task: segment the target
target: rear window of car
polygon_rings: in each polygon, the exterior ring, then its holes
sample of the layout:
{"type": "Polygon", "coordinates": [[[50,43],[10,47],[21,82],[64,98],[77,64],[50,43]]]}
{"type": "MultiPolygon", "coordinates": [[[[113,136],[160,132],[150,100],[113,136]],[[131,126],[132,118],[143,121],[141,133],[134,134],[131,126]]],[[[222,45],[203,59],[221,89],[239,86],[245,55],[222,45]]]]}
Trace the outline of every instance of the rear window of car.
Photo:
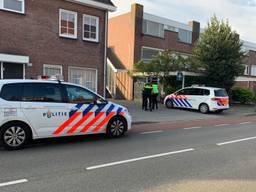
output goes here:
{"type": "Polygon", "coordinates": [[[214,90],[215,96],[218,97],[227,97],[228,95],[226,91],[227,90],[221,89],[217,89],[219,90],[214,90]]]}
{"type": "Polygon", "coordinates": [[[8,101],[19,101],[21,100],[22,84],[18,83],[14,83],[16,84],[7,84],[3,85],[2,89],[1,90],[1,98],[8,101]]]}

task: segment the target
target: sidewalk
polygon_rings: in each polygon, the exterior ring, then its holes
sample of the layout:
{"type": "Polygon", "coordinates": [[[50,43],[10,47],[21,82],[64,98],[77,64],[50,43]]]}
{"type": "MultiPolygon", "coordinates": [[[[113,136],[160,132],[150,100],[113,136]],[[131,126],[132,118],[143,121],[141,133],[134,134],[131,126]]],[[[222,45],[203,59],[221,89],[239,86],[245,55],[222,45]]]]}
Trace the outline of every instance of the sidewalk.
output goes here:
{"type": "Polygon", "coordinates": [[[117,103],[126,107],[127,107],[133,119],[133,123],[139,124],[140,123],[174,122],[179,121],[201,120],[204,120],[227,117],[242,116],[243,116],[255,114],[256,115],[255,111],[255,107],[250,105],[239,105],[231,106],[231,108],[227,111],[226,111],[221,114],[209,113],[211,114],[202,114],[196,111],[187,110],[183,109],[167,109],[163,104],[159,104],[159,109],[151,112],[149,111],[143,111],[141,108],[141,102],[138,100],[133,101],[119,100],[113,100],[113,102],[117,103]]]}

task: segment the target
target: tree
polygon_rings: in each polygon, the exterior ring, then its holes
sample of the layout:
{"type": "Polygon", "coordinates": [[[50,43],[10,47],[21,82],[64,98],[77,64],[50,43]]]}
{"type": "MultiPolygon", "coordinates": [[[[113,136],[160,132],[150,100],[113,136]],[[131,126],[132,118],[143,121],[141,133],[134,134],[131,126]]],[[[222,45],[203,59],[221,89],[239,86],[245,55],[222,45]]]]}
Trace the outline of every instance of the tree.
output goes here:
{"type": "Polygon", "coordinates": [[[226,88],[229,91],[234,84],[236,77],[243,74],[244,68],[242,64],[245,54],[242,50],[243,43],[240,40],[239,36],[236,32],[232,30],[227,20],[225,23],[223,20],[219,21],[216,16],[213,16],[207,26],[205,30],[201,35],[197,43],[193,52],[193,57],[200,65],[204,66],[207,81],[206,85],[226,88]]]}
{"type": "Polygon", "coordinates": [[[150,62],[146,63],[142,61],[139,61],[139,62],[135,64],[135,72],[141,72],[145,75],[157,76],[161,78],[161,83],[165,86],[167,83],[167,79],[170,75],[170,72],[181,71],[196,71],[199,67],[199,65],[194,62],[191,61],[193,60],[189,57],[185,57],[171,50],[166,50],[161,52],[153,58],[150,62]]]}

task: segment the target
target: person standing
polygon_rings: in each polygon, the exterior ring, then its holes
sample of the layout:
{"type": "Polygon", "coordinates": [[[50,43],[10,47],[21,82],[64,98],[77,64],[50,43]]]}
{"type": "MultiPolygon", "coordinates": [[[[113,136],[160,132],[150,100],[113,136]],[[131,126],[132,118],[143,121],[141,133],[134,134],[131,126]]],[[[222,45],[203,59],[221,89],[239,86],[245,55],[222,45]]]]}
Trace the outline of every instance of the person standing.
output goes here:
{"type": "Polygon", "coordinates": [[[153,88],[151,83],[146,83],[144,86],[142,96],[143,98],[142,107],[146,112],[148,109],[149,106],[149,110],[152,111],[152,92],[153,88]]]}
{"type": "Polygon", "coordinates": [[[159,90],[157,82],[154,82],[152,85],[152,108],[154,109],[158,109],[158,103],[157,99],[159,94],[159,90]]]}

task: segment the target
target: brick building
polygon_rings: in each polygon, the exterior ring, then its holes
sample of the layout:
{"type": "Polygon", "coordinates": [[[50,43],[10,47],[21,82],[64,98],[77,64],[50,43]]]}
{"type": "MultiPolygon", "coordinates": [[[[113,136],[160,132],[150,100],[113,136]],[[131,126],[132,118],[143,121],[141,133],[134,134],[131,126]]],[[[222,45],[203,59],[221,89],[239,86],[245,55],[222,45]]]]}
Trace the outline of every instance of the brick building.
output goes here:
{"type": "Polygon", "coordinates": [[[107,34],[108,18],[108,12],[116,9],[111,0],[0,0],[0,63],[1,79],[7,79],[36,78],[41,75],[54,75],[58,74],[63,75],[65,80],[71,82],[83,85],[104,95],[105,90],[107,34]]]}
{"type": "MultiPolygon", "coordinates": [[[[146,78],[142,77],[135,77],[130,75],[129,71],[133,69],[134,63],[142,60],[145,62],[150,61],[154,55],[158,54],[161,50],[171,49],[185,57],[191,54],[195,43],[199,37],[202,30],[200,27],[200,23],[195,21],[190,21],[186,24],[171,20],[144,12],[142,5],[136,4],[132,4],[130,12],[109,19],[109,41],[108,48],[109,46],[108,57],[108,74],[107,88],[114,98],[124,98],[130,100],[141,96],[141,87],[146,78]]],[[[248,76],[239,77],[237,85],[248,86],[248,80],[250,88],[254,86],[254,77],[251,76],[251,72],[255,70],[255,76],[256,74],[256,66],[255,53],[256,45],[251,43],[245,42],[245,48],[248,52],[248,57],[244,63],[247,67],[248,72],[248,76]]],[[[186,72],[186,75],[194,76],[195,74],[186,72]]],[[[175,71],[172,75],[176,75],[175,71]]]]}
{"type": "Polygon", "coordinates": [[[244,46],[244,50],[247,54],[247,56],[244,62],[245,69],[244,74],[243,76],[237,78],[236,81],[235,87],[244,87],[252,89],[256,94],[256,43],[254,43],[245,41],[243,42],[244,46]]]}

